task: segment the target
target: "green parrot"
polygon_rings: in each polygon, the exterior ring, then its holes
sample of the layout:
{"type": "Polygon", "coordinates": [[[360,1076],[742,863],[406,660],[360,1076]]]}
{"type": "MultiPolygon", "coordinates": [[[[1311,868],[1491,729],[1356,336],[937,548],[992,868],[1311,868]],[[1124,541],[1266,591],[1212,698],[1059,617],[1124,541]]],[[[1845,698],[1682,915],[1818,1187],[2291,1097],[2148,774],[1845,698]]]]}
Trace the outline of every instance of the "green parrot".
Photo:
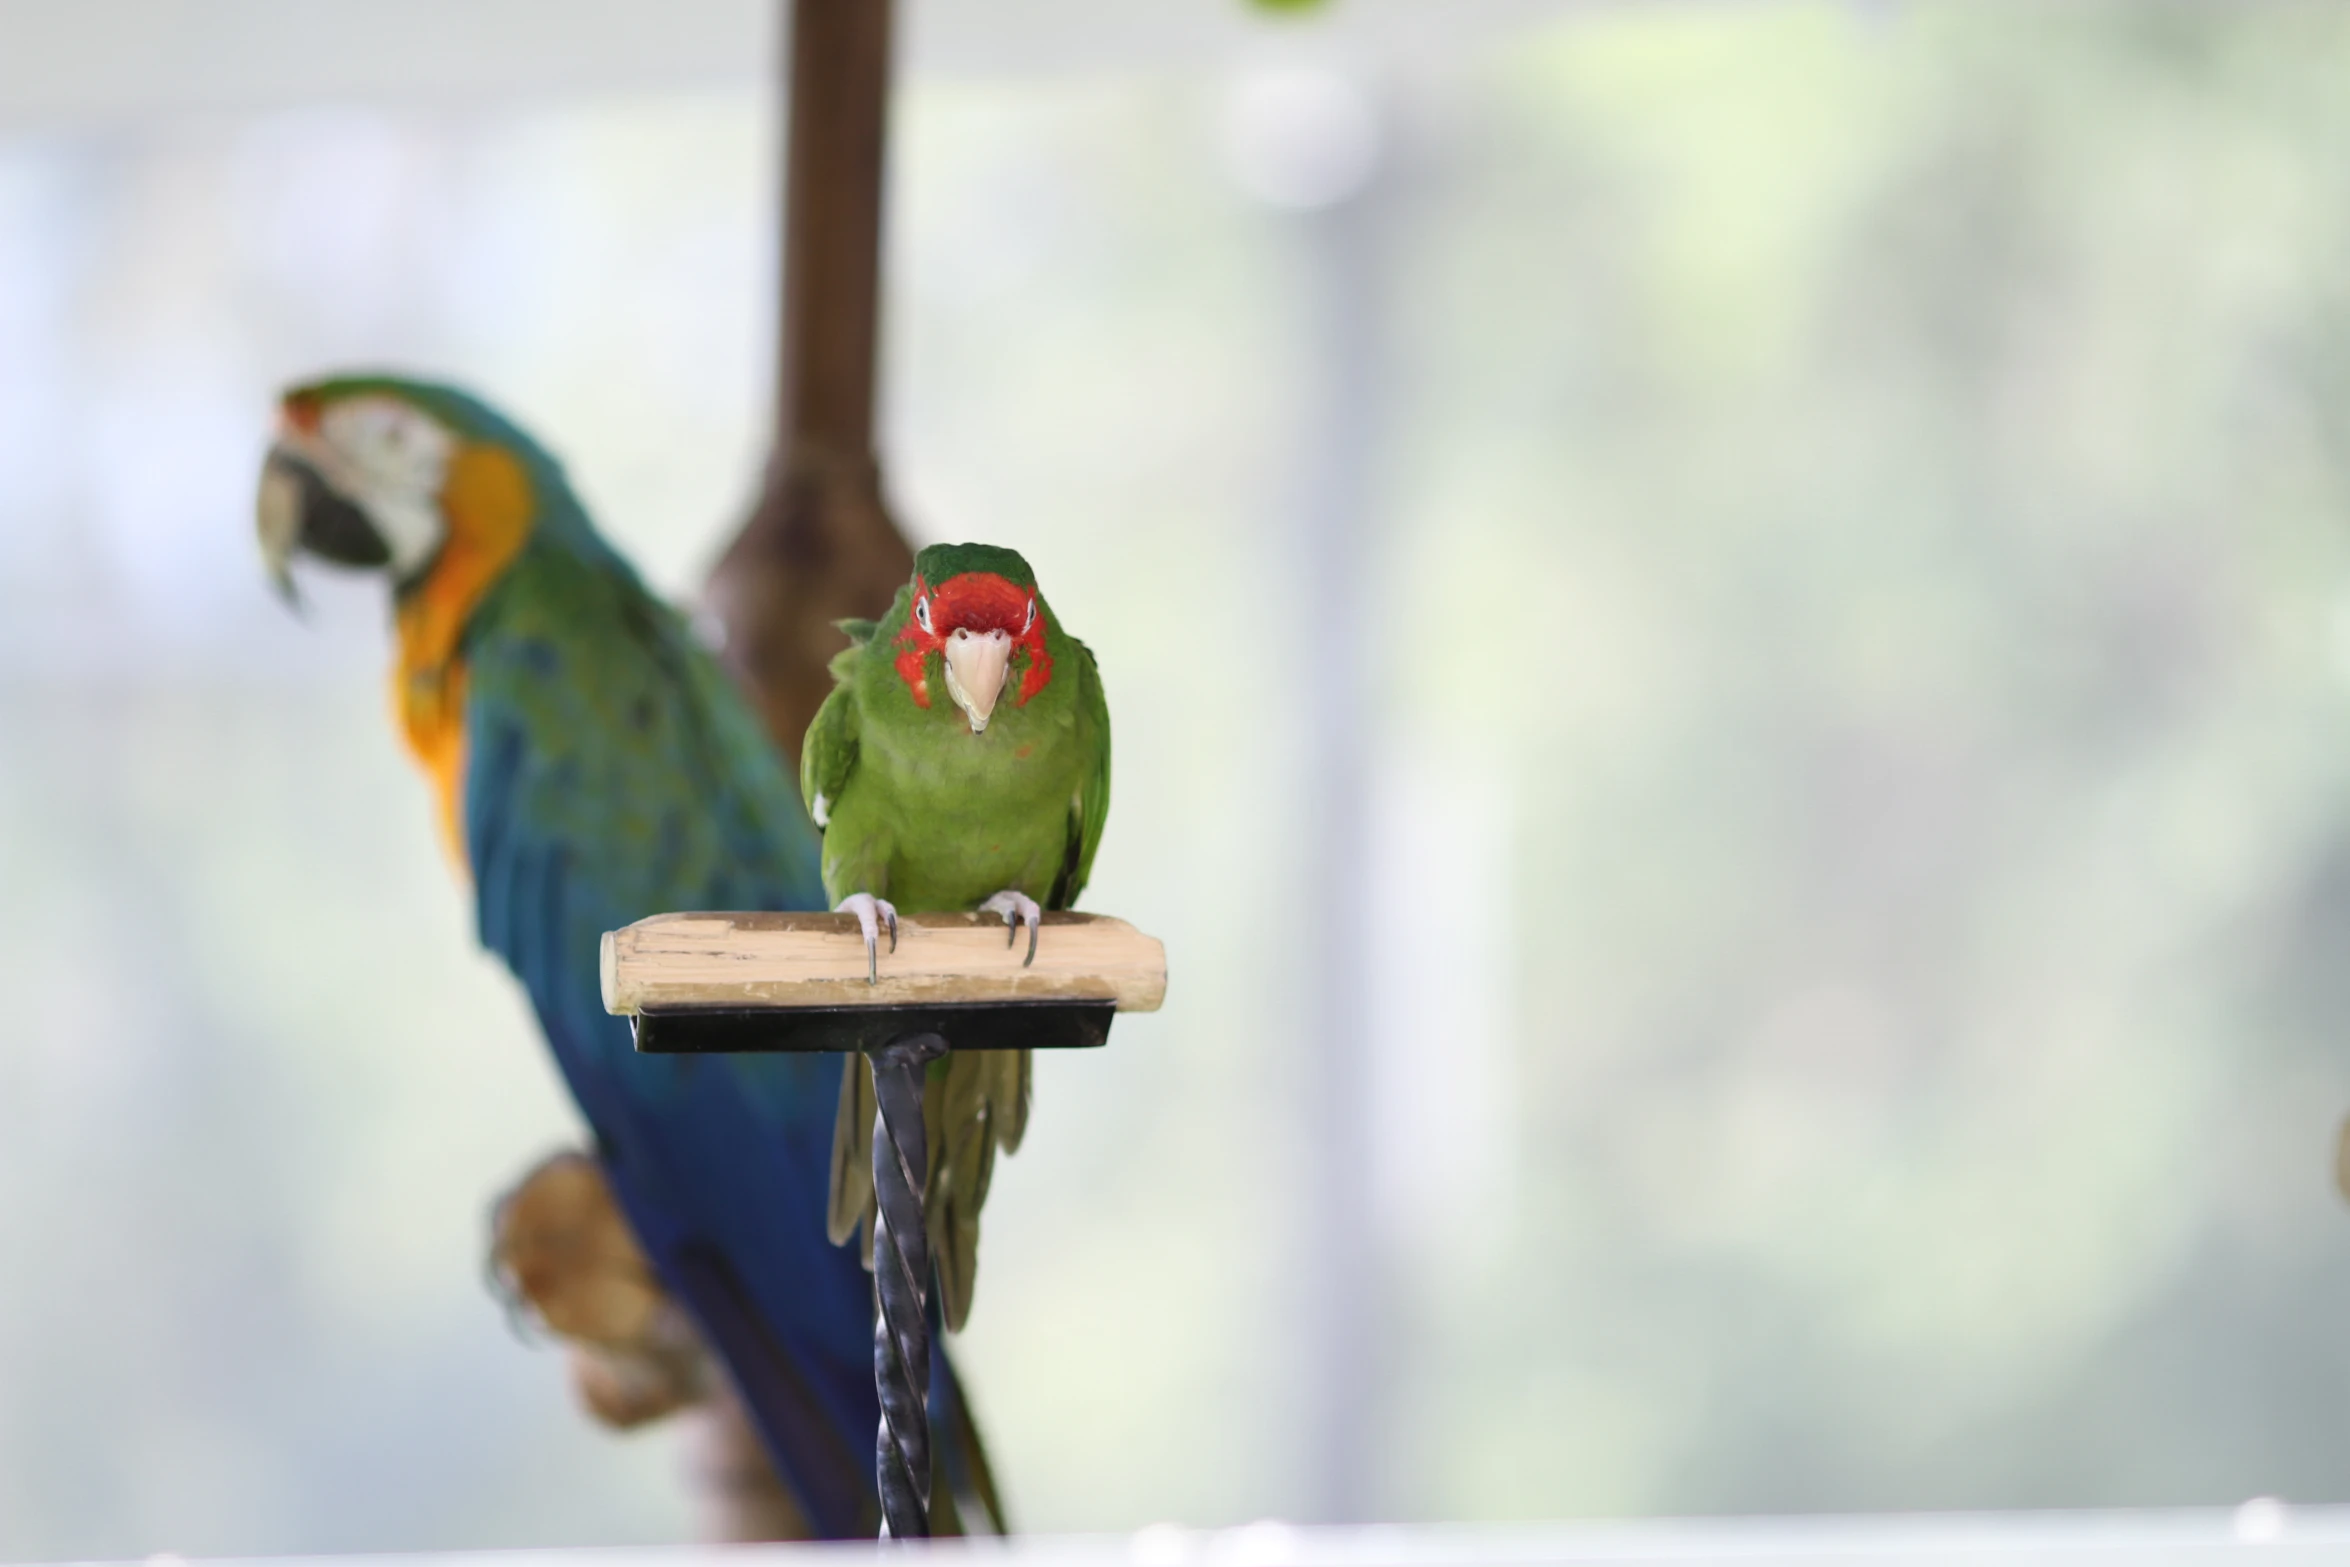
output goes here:
{"type": "MultiPolygon", "coordinates": [[[[874,972],[883,929],[894,947],[898,912],[981,910],[1002,915],[1013,943],[1025,932],[1033,962],[1041,909],[1069,909],[1087,882],[1106,819],[1110,784],[1110,719],[1094,657],[1052,614],[1025,559],[1010,549],[967,543],[927,547],[883,620],[841,622],[852,643],[831,663],[836,686],[813,719],[801,755],[801,792],[822,835],[821,870],[827,897],[860,920],[874,972]]],[[[925,1095],[930,1151],[927,1217],[946,1325],[959,1329],[968,1315],[975,1272],[978,1223],[997,1151],[1014,1152],[1024,1129],[1031,1092],[1029,1051],[953,1053],[932,1065],[925,1095]]],[[[875,1111],[869,1064],[855,1057],[844,1065],[830,1189],[830,1234],[842,1244],[863,1225],[870,1249],[873,1205],[869,1150],[875,1111]]]]}

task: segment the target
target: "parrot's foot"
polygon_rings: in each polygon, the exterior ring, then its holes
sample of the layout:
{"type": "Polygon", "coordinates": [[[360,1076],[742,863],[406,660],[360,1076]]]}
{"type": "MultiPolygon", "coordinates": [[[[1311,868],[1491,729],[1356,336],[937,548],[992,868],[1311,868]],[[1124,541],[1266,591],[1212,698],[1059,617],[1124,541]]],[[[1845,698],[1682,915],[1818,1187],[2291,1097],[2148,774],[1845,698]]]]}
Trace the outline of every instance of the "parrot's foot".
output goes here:
{"type": "Polygon", "coordinates": [[[1000,914],[1006,919],[1008,927],[1008,945],[1017,943],[1019,928],[1024,922],[1029,932],[1028,951],[1022,966],[1033,965],[1041,919],[1041,909],[1035,900],[1018,891],[1004,890],[992,896],[979,905],[979,912],[1000,914]]]}
{"type": "Polygon", "coordinates": [[[855,914],[862,929],[869,960],[869,984],[878,984],[878,941],[880,929],[885,925],[889,934],[890,950],[894,955],[898,933],[898,915],[892,904],[865,893],[856,893],[845,898],[837,905],[836,912],[850,912],[855,914]]]}

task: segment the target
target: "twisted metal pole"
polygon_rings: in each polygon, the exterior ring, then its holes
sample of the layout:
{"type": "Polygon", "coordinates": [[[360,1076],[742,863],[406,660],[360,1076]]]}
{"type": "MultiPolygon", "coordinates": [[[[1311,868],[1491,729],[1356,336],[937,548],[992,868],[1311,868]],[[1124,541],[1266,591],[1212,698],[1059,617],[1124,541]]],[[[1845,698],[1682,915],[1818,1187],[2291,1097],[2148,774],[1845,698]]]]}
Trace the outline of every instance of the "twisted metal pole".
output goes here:
{"type": "Polygon", "coordinates": [[[925,1215],[927,1148],[923,1093],[926,1065],[949,1048],[936,1032],[906,1035],[869,1052],[878,1105],[871,1151],[877,1212],[874,1233],[875,1287],[879,1302],[874,1338],[875,1376],[882,1413],[877,1437],[877,1474],[886,1538],[921,1538],[929,1536],[932,1477],[927,1393],[932,1373],[927,1303],[932,1266],[925,1215]]]}

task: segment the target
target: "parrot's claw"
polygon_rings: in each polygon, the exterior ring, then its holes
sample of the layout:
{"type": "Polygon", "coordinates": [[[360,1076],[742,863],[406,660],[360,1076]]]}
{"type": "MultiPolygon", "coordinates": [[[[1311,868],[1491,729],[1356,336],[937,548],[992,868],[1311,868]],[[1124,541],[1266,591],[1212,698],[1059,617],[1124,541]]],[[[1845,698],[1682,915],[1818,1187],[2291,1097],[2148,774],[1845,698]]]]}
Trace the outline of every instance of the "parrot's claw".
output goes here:
{"type": "Polygon", "coordinates": [[[866,893],[856,893],[845,898],[837,905],[836,912],[855,913],[861,927],[868,955],[869,984],[878,985],[878,952],[880,931],[885,925],[889,936],[889,949],[894,955],[898,936],[898,917],[893,905],[866,893]]]}
{"type": "Polygon", "coordinates": [[[1025,923],[1029,934],[1028,951],[1023,962],[1023,967],[1033,965],[1041,921],[1041,909],[1035,900],[1018,891],[1005,890],[990,897],[979,906],[979,912],[1001,914],[1007,921],[1007,946],[1016,944],[1020,927],[1025,923]]]}

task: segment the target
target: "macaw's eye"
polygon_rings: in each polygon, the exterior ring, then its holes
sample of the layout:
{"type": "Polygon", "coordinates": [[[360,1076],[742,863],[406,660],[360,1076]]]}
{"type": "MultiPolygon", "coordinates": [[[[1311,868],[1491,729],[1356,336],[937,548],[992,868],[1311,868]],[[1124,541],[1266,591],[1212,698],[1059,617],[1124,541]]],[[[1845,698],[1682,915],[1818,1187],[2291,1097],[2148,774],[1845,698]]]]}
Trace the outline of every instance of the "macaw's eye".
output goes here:
{"type": "Polygon", "coordinates": [[[922,630],[927,633],[932,631],[932,622],[927,597],[916,599],[915,616],[922,630]]]}
{"type": "Polygon", "coordinates": [[[1026,616],[1023,627],[1023,633],[1032,628],[1036,618],[1036,603],[1032,597],[1028,602],[1026,608],[1026,616]]]}

